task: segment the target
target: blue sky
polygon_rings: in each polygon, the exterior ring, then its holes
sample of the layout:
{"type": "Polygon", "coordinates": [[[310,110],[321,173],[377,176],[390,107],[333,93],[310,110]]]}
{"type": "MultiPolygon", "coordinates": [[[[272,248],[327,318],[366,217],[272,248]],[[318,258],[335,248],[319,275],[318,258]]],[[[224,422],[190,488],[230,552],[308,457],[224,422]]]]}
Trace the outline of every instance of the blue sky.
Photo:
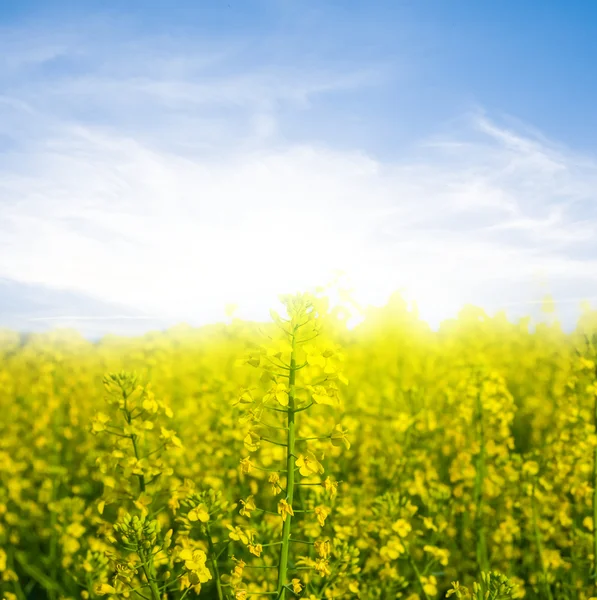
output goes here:
{"type": "Polygon", "coordinates": [[[535,312],[542,295],[550,291],[559,302],[562,318],[572,324],[580,298],[597,298],[597,111],[597,4],[593,2],[478,1],[304,2],[285,0],[202,2],[71,2],[22,0],[0,4],[0,325],[23,328],[74,326],[91,335],[107,331],[134,332],[183,320],[198,323],[221,319],[225,302],[238,302],[240,316],[261,318],[280,292],[322,283],[334,268],[342,268],[362,301],[380,303],[397,287],[419,303],[423,316],[436,324],[470,301],[492,311],[505,306],[513,316],[535,312]]]}

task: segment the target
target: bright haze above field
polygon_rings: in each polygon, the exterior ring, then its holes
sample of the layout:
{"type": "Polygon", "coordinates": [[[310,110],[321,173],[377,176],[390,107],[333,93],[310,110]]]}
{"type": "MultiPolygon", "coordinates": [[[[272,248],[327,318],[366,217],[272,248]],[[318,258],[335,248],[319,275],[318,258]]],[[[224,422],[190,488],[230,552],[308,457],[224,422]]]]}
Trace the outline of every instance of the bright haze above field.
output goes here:
{"type": "Polygon", "coordinates": [[[433,323],[454,315],[465,302],[493,311],[504,306],[512,316],[536,312],[540,298],[551,292],[566,323],[574,323],[579,301],[597,296],[597,2],[416,0],[375,2],[272,0],[82,2],[6,0],[0,3],[0,325],[22,329],[73,326],[88,334],[138,332],[183,321],[198,324],[222,319],[226,302],[236,302],[240,317],[263,318],[279,294],[327,282],[333,269],[344,269],[361,302],[382,303],[395,288],[417,301],[422,315],[433,323]]]}

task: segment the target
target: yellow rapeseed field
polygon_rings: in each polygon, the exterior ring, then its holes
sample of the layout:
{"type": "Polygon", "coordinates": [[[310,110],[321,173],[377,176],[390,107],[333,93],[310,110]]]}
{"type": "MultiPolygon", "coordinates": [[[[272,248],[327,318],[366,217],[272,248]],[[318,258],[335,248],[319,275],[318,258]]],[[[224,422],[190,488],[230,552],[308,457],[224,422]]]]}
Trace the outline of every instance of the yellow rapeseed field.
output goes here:
{"type": "Polygon", "coordinates": [[[231,322],[194,329],[183,326],[133,339],[109,336],[94,344],[71,332],[24,335],[3,331],[0,341],[0,593],[5,600],[125,598],[147,600],[201,598],[222,600],[267,599],[383,599],[430,600],[438,598],[584,600],[596,597],[596,420],[595,313],[585,312],[575,332],[565,333],[555,321],[530,329],[528,319],[514,323],[471,307],[433,332],[397,295],[382,309],[367,309],[361,324],[349,329],[350,302],[332,306],[320,293],[283,297],[287,314],[272,313],[272,323],[231,322]]]}

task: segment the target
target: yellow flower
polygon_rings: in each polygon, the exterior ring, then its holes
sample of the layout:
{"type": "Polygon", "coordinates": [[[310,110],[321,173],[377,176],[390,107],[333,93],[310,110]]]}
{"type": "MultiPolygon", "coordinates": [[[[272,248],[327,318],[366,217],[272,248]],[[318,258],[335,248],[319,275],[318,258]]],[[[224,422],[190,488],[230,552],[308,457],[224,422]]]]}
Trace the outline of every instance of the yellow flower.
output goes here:
{"type": "Polygon", "coordinates": [[[412,529],[411,525],[407,521],[403,519],[398,519],[392,526],[392,530],[396,532],[401,538],[405,538],[409,534],[412,529]]]}
{"type": "Polygon", "coordinates": [[[314,542],[314,546],[315,550],[319,557],[324,558],[328,558],[331,553],[331,544],[329,539],[325,539],[320,541],[319,540],[314,542]]]}
{"type": "Polygon", "coordinates": [[[236,577],[241,578],[246,564],[242,559],[237,559],[234,557],[232,557],[233,562],[234,561],[235,565],[233,571],[233,573],[236,577]]]}
{"type": "Polygon", "coordinates": [[[78,538],[82,536],[85,532],[85,527],[84,527],[79,523],[71,523],[66,529],[67,534],[75,538],[78,538]]]}
{"type": "Polygon", "coordinates": [[[306,353],[306,359],[308,364],[312,366],[325,367],[325,358],[316,348],[307,346],[305,347],[306,353]]]}
{"type": "Polygon", "coordinates": [[[291,505],[287,501],[286,499],[281,499],[278,504],[278,512],[282,517],[283,522],[285,521],[288,515],[295,516],[291,505]]]}
{"type": "Polygon", "coordinates": [[[279,484],[280,480],[279,474],[275,473],[271,473],[268,478],[268,483],[270,483],[272,490],[273,495],[278,495],[282,490],[279,484]]]}
{"type": "Polygon", "coordinates": [[[381,557],[385,560],[395,560],[399,558],[405,551],[404,546],[401,541],[399,537],[392,536],[387,542],[380,550],[381,557]]]}
{"type": "Polygon", "coordinates": [[[325,521],[331,512],[330,509],[322,505],[315,507],[314,511],[318,521],[319,525],[323,527],[325,525],[325,521]]]}
{"type": "Polygon", "coordinates": [[[106,430],[106,425],[110,422],[110,417],[104,413],[98,412],[95,416],[92,422],[92,432],[97,433],[102,432],[106,430]]]}
{"type": "Polygon", "coordinates": [[[448,590],[446,594],[446,598],[448,598],[455,594],[456,594],[458,598],[468,598],[470,595],[468,588],[461,586],[458,581],[451,581],[452,589],[448,590]]]}
{"type": "Polygon", "coordinates": [[[434,546],[429,545],[425,545],[423,548],[424,551],[430,554],[443,566],[447,566],[449,561],[450,552],[446,549],[442,549],[434,546]]]}
{"type": "Polygon", "coordinates": [[[423,523],[426,528],[430,530],[435,531],[437,532],[438,530],[437,526],[434,524],[432,519],[428,517],[423,517],[423,523]]]}
{"type": "Polygon", "coordinates": [[[188,517],[189,521],[194,522],[199,521],[204,523],[209,521],[210,517],[207,508],[205,504],[201,504],[196,507],[192,508],[188,513],[188,517]]]}
{"type": "Polygon", "coordinates": [[[315,571],[321,576],[330,575],[331,571],[329,566],[329,562],[325,559],[321,558],[315,559],[314,567],[315,571]]]}
{"type": "Polygon", "coordinates": [[[239,541],[247,546],[250,542],[250,535],[239,527],[237,526],[234,527],[230,525],[226,525],[229,530],[229,538],[232,540],[239,541]]]}
{"type": "Polygon", "coordinates": [[[157,414],[159,407],[158,403],[155,399],[154,395],[150,392],[145,398],[142,403],[143,409],[153,414],[157,414]]]}
{"type": "Polygon", "coordinates": [[[185,570],[186,568],[189,572],[191,584],[204,583],[209,581],[212,577],[210,572],[206,565],[207,556],[205,552],[199,549],[193,550],[187,548],[180,551],[179,558],[184,561],[185,570]]]}
{"type": "Polygon", "coordinates": [[[427,595],[431,596],[435,596],[438,592],[437,585],[437,580],[435,576],[427,576],[429,577],[422,576],[421,581],[423,589],[427,595]]]}
{"type": "Polygon", "coordinates": [[[254,544],[250,543],[248,546],[248,549],[250,553],[258,557],[260,557],[262,552],[262,545],[260,544],[254,544]]]}
{"type": "Polygon", "coordinates": [[[249,495],[246,501],[241,499],[240,502],[243,505],[239,512],[243,516],[250,517],[252,511],[256,510],[256,505],[254,501],[254,495],[249,495]]]}
{"type": "Polygon", "coordinates": [[[106,583],[95,583],[93,590],[95,594],[101,596],[109,594],[115,594],[116,592],[114,587],[106,583]]]}
{"type": "Polygon", "coordinates": [[[292,589],[294,594],[300,594],[302,591],[303,587],[301,584],[300,579],[296,578],[293,578],[291,582],[292,589]]]}
{"type": "Polygon", "coordinates": [[[275,399],[281,406],[287,407],[289,403],[289,397],[287,385],[283,383],[277,383],[272,386],[267,394],[263,398],[263,403],[267,402],[272,399],[275,399]]]}
{"type": "Polygon", "coordinates": [[[296,465],[299,469],[300,474],[306,477],[318,474],[323,474],[324,469],[313,453],[309,451],[306,455],[301,454],[296,461],[296,465]]]}
{"type": "Polygon", "coordinates": [[[335,498],[336,494],[337,496],[338,483],[331,480],[329,476],[328,475],[322,484],[324,488],[329,495],[331,499],[335,498]]]}
{"type": "Polygon", "coordinates": [[[334,406],[338,404],[338,389],[333,385],[331,384],[326,387],[322,385],[308,386],[306,387],[311,393],[311,397],[316,404],[320,404],[334,406]]]}
{"type": "Polygon", "coordinates": [[[170,445],[178,448],[182,448],[182,444],[175,431],[171,430],[161,427],[160,432],[160,438],[170,445]]]}
{"type": "Polygon", "coordinates": [[[252,464],[249,457],[244,457],[246,458],[241,459],[240,463],[241,469],[241,473],[246,474],[250,473],[250,472],[252,468],[252,464]]]}

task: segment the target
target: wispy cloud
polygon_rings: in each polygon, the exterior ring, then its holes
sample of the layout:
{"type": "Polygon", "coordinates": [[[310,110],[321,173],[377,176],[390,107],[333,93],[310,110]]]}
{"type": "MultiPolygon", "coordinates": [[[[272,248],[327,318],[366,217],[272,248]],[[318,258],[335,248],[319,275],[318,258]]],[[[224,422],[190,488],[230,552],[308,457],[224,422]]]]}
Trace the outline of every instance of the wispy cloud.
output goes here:
{"type": "Polygon", "coordinates": [[[547,281],[554,295],[588,297],[597,292],[597,163],[531,132],[503,125],[477,111],[460,120],[458,129],[439,135],[423,135],[419,144],[401,150],[401,159],[390,159],[341,145],[331,138],[300,140],[286,134],[286,124],[296,122],[333,93],[338,104],[365,87],[382,85],[389,71],[376,65],[335,66],[241,60],[242,43],[227,50],[178,41],[157,49],[150,40],[87,42],[83,36],[72,35],[28,46],[15,43],[21,36],[4,39],[2,54],[12,56],[1,68],[0,167],[0,277],[71,290],[167,319],[203,322],[222,317],[224,303],[236,300],[245,316],[262,317],[278,292],[324,283],[334,268],[345,269],[362,301],[381,302],[393,289],[404,288],[433,322],[452,314],[466,301],[493,308],[531,305],[547,289],[539,282],[547,281]],[[39,70],[35,79],[25,75],[32,67],[39,70]]]}

